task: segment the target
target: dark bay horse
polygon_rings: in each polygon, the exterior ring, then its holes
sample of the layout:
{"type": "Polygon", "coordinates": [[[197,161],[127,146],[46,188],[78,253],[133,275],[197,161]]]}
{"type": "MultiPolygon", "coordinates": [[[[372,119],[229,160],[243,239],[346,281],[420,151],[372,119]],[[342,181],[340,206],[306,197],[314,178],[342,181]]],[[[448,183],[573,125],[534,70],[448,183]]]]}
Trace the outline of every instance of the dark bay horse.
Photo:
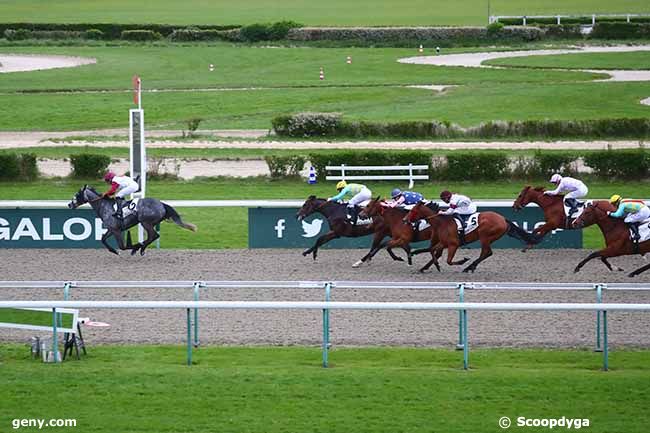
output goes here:
{"type": "MultiPolygon", "coordinates": [[[[421,201],[406,216],[407,221],[412,222],[422,219],[426,219],[432,227],[430,252],[433,258],[420,271],[424,273],[433,263],[440,272],[438,260],[444,248],[448,250],[447,264],[452,265],[461,265],[467,262],[467,258],[457,261],[453,260],[456,252],[461,245],[456,222],[454,216],[440,215],[428,207],[421,201]]],[[[487,211],[479,213],[478,228],[464,236],[467,244],[478,240],[481,245],[481,253],[478,259],[465,268],[462,272],[474,272],[479,264],[493,254],[491,244],[506,234],[527,243],[533,244],[538,243],[539,239],[519,227],[496,212],[487,211]]]]}
{"type": "MultiPolygon", "coordinates": [[[[513,210],[518,211],[530,203],[535,203],[542,209],[544,214],[545,224],[533,230],[533,234],[537,235],[541,238],[550,232],[558,228],[565,229],[575,229],[576,227],[567,224],[564,208],[562,195],[544,195],[545,188],[541,187],[537,187],[525,186],[522,190],[513,204],[513,210]]],[[[529,243],[528,248],[533,247],[529,243]]]]}
{"type": "MultiPolygon", "coordinates": [[[[360,216],[366,216],[375,218],[381,217],[389,228],[391,239],[383,242],[376,246],[374,245],[370,252],[360,261],[364,262],[371,259],[377,252],[383,248],[391,249],[398,247],[404,249],[407,255],[408,265],[412,265],[412,255],[410,243],[430,239],[431,235],[431,228],[427,227],[425,230],[419,231],[414,230],[413,225],[403,220],[409,211],[399,208],[386,206],[385,202],[378,197],[373,200],[360,212],[360,216]]],[[[434,211],[438,212],[438,204],[432,203],[430,208],[434,211]]]]}
{"type": "Polygon", "coordinates": [[[138,201],[135,211],[127,216],[121,221],[113,215],[114,211],[113,206],[116,200],[109,198],[105,198],[90,186],[86,185],[74,195],[67,207],[74,209],[88,202],[102,222],[107,231],[100,240],[111,253],[120,254],[106,242],[112,236],[116,239],[121,250],[131,249],[132,255],[139,251],[143,256],[147,247],[160,236],[155,230],[155,226],[162,221],[169,219],[178,225],[189,230],[196,231],[196,226],[190,223],[183,222],[180,216],[172,207],[153,198],[145,198],[138,201]],[[141,244],[125,245],[122,232],[137,225],[139,222],[147,232],[147,239],[141,244]]]}
{"type": "MultiPolygon", "coordinates": [[[[382,241],[385,237],[390,235],[390,231],[381,218],[375,218],[371,224],[359,225],[353,225],[347,218],[347,205],[340,203],[319,198],[313,195],[306,200],[301,208],[296,214],[296,218],[301,221],[308,216],[314,213],[320,213],[326,218],[329,225],[330,231],[319,237],[314,245],[302,253],[304,257],[311,253],[315,261],[319,247],[334,239],[341,237],[359,237],[374,234],[372,246],[371,250],[382,241]]],[[[403,261],[403,259],[396,256],[389,248],[388,253],[394,260],[403,261]]],[[[354,264],[358,266],[359,262],[354,264]]]]}
{"type": "MultiPolygon", "coordinates": [[[[641,242],[638,246],[638,251],[635,251],[634,243],[630,238],[629,230],[627,225],[621,218],[613,218],[607,215],[607,211],[615,211],[616,209],[609,201],[603,200],[599,200],[587,205],[582,214],[578,217],[574,223],[576,228],[580,228],[596,224],[600,229],[605,239],[606,247],[603,249],[590,254],[575,267],[574,272],[579,272],[582,267],[589,261],[595,258],[599,258],[607,267],[611,271],[613,268],[606,258],[610,258],[625,255],[644,254],[650,252],[650,241],[641,242]]],[[[633,277],[649,269],[650,265],[646,265],[628,274],[629,277],[633,277]]],[[[616,270],[621,271],[624,269],[616,267],[616,270]]]]}

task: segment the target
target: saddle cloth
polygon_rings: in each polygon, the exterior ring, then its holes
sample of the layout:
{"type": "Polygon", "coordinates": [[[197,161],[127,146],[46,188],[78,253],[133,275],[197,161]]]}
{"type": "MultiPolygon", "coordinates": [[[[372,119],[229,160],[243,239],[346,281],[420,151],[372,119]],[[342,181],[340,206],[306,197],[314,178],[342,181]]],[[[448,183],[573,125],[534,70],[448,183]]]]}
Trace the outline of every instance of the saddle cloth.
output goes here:
{"type": "MultiPolygon", "coordinates": [[[[591,203],[591,201],[582,202],[578,201],[579,204],[575,212],[572,217],[572,221],[578,218],[583,212],[586,207],[587,204],[591,203]]],[[[571,208],[564,203],[564,209],[565,217],[568,216],[571,208]]]]}
{"type": "MultiPolygon", "coordinates": [[[[650,239],[650,219],[648,219],[639,224],[639,234],[640,236],[639,243],[644,242],[650,239]]],[[[631,229],[629,231],[630,235],[630,239],[633,240],[633,233],[631,229]]]]}
{"type": "MultiPolygon", "coordinates": [[[[122,208],[122,216],[125,218],[136,211],[138,200],[140,199],[136,198],[131,200],[124,202],[124,206],[122,208]]],[[[113,203],[113,209],[116,213],[118,209],[117,207],[117,203],[113,203]]]]}
{"type": "MultiPolygon", "coordinates": [[[[464,234],[466,235],[478,228],[479,224],[479,218],[480,212],[476,212],[470,216],[466,220],[466,226],[464,234]]],[[[454,217],[454,220],[456,223],[458,231],[460,231],[462,227],[461,223],[458,219],[454,217]]]]}
{"type": "Polygon", "coordinates": [[[430,225],[427,220],[423,220],[425,219],[421,220],[420,219],[418,226],[418,231],[423,231],[427,229],[430,225]]]}

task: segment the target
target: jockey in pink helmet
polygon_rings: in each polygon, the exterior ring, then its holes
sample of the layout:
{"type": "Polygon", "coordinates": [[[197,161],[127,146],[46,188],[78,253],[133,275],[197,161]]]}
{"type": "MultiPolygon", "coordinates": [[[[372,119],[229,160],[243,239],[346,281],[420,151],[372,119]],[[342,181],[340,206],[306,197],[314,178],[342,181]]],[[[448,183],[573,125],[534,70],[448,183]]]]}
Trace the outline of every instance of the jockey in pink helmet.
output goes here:
{"type": "Polygon", "coordinates": [[[122,209],[125,197],[139,190],[138,182],[127,176],[117,176],[112,171],[108,171],[104,176],[104,181],[110,184],[111,188],[101,196],[104,197],[111,197],[114,193],[117,206],[117,210],[114,215],[119,219],[123,219],[122,209]]]}
{"type": "Polygon", "coordinates": [[[564,201],[570,208],[566,216],[568,221],[570,221],[572,216],[580,205],[577,199],[584,197],[588,194],[588,188],[582,181],[569,177],[563,177],[559,174],[555,173],[548,182],[550,182],[556,185],[556,189],[554,190],[544,192],[545,195],[556,195],[564,193],[564,201]]]}

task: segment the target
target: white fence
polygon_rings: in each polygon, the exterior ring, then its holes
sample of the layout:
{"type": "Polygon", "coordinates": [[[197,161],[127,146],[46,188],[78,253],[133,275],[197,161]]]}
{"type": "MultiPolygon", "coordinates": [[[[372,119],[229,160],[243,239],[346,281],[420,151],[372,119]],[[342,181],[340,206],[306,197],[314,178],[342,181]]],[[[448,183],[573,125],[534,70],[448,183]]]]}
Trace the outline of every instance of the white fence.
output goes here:
{"type": "Polygon", "coordinates": [[[558,15],[513,15],[505,16],[501,15],[497,16],[489,16],[489,23],[499,22],[500,19],[518,19],[522,21],[522,25],[526,26],[529,19],[556,19],[556,24],[561,25],[562,19],[583,18],[591,18],[591,26],[596,25],[597,19],[616,18],[625,18],[628,24],[632,18],[643,17],[650,17],[650,14],[578,14],[568,15],[560,14],[558,15]]]}
{"type": "Polygon", "coordinates": [[[416,165],[410,164],[402,166],[395,165],[393,166],[350,166],[343,164],[337,166],[326,166],[326,171],[340,171],[341,175],[327,175],[325,180],[409,180],[409,188],[413,188],[414,180],[429,180],[428,174],[414,174],[414,171],[428,170],[429,165],[416,165]],[[348,171],[408,171],[408,174],[396,175],[348,175],[348,171]]]}
{"type": "MultiPolygon", "coordinates": [[[[605,284],[577,283],[550,283],[476,282],[468,283],[446,282],[415,283],[411,282],[317,281],[82,281],[76,282],[54,281],[0,281],[0,288],[42,288],[63,289],[64,301],[0,301],[0,308],[52,308],[54,325],[58,308],[109,308],[142,309],[146,308],[183,309],[187,310],[187,340],[188,366],[192,358],[192,346],[198,346],[198,310],[202,308],[219,309],[318,309],[323,311],[323,335],[322,346],[324,367],[328,367],[329,335],[329,309],[354,310],[459,310],[459,339],[457,347],[463,350],[463,364],[465,369],[469,367],[468,322],[468,310],[495,311],[596,311],[596,351],[603,351],[603,369],[608,370],[607,311],[650,311],[650,304],[624,304],[602,303],[602,290],[650,290],[650,285],[627,283],[605,284]],[[458,289],[459,303],[359,302],[331,302],[331,292],[335,289],[375,289],[380,288],[403,289],[458,289]],[[469,303],[464,301],[465,290],[595,290],[597,303],[469,303]],[[325,302],[203,301],[199,301],[200,290],[221,288],[252,288],[323,289],[325,302]],[[71,288],[132,288],[136,289],[186,288],[194,290],[194,301],[68,301],[71,288]]],[[[54,331],[54,342],[57,337],[54,331]]]]}

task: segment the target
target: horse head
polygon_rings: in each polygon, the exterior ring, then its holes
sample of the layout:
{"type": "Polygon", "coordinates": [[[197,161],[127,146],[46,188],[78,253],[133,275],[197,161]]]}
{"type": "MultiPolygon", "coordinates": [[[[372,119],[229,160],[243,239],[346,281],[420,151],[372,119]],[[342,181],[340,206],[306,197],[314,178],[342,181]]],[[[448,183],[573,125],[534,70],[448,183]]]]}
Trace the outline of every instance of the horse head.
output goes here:
{"type": "Polygon", "coordinates": [[[519,211],[522,209],[534,199],[533,197],[538,190],[538,189],[533,188],[529,185],[526,185],[521,191],[517,197],[513,204],[513,211],[519,211]]]}
{"type": "Polygon", "coordinates": [[[420,201],[410,210],[404,218],[404,221],[407,222],[412,223],[421,219],[428,218],[438,213],[439,206],[437,203],[431,202],[427,203],[423,201],[420,201]]]}
{"type": "Polygon", "coordinates": [[[297,213],[295,218],[299,221],[302,221],[306,217],[319,210],[323,205],[323,204],[327,202],[323,199],[318,199],[315,195],[311,195],[304,203],[297,213]]]}
{"type": "Polygon", "coordinates": [[[374,217],[375,216],[382,215],[384,211],[385,207],[384,205],[384,201],[380,199],[380,196],[378,196],[372,200],[359,212],[359,216],[362,218],[374,217]]]}
{"type": "Polygon", "coordinates": [[[86,203],[88,203],[88,199],[86,195],[86,191],[90,188],[88,185],[84,185],[73,197],[71,201],[68,204],[68,208],[73,209],[74,209],[86,203]]]}
{"type": "Polygon", "coordinates": [[[606,200],[600,200],[591,202],[585,205],[585,208],[581,215],[573,221],[573,227],[581,229],[581,228],[596,224],[601,220],[608,217],[607,211],[613,211],[614,207],[606,200]]]}

